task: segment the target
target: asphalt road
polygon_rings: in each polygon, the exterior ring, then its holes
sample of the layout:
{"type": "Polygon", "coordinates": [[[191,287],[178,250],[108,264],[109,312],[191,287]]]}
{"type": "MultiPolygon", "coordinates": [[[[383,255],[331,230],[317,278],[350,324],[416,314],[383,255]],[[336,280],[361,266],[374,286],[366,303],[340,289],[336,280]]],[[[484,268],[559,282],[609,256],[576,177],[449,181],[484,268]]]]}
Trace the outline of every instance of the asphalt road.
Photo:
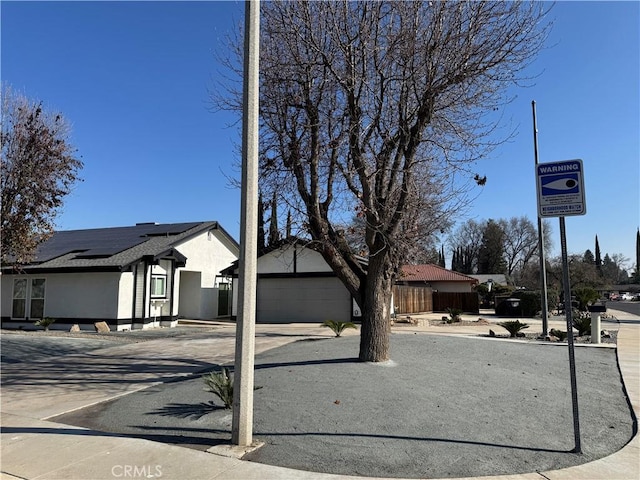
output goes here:
{"type": "Polygon", "coordinates": [[[618,310],[633,314],[633,315],[640,316],[640,301],[607,301],[607,308],[612,309],[618,310]]]}
{"type": "MultiPolygon", "coordinates": [[[[574,443],[567,346],[432,335],[393,334],[392,339],[392,362],[381,364],[360,363],[353,356],[360,338],[356,336],[299,341],[256,356],[254,404],[254,436],[267,444],[245,458],[251,461],[321,472],[373,476],[434,478],[510,474],[556,469],[590,461],[618,451],[632,437],[634,425],[620,379],[614,348],[576,347],[582,455],[571,453],[574,443]]],[[[205,391],[201,375],[157,386],[56,418],[60,422],[202,449],[230,441],[231,415],[211,393],[205,391]]]]}

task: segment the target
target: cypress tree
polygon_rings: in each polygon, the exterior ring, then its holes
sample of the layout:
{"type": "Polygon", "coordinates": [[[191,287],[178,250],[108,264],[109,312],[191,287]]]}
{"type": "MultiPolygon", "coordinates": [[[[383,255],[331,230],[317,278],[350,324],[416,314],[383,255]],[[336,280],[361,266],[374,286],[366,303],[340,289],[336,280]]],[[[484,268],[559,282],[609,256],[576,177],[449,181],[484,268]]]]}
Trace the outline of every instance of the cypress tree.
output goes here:
{"type": "Polygon", "coordinates": [[[264,204],[261,190],[259,192],[258,207],[258,224],[257,241],[257,245],[258,255],[264,253],[266,246],[265,232],[264,225],[264,204]]]}
{"type": "Polygon", "coordinates": [[[640,282],[640,227],[636,233],[636,282],[640,282]]]}
{"type": "Polygon", "coordinates": [[[274,246],[279,242],[280,238],[280,234],[278,229],[277,208],[277,201],[275,192],[274,192],[271,204],[271,216],[269,230],[269,238],[268,240],[269,246],[274,246]]]}
{"type": "Polygon", "coordinates": [[[285,233],[287,239],[291,238],[292,234],[292,222],[291,211],[289,210],[287,214],[286,229],[285,233]]]}
{"type": "Polygon", "coordinates": [[[598,238],[596,234],[595,239],[595,264],[597,272],[601,275],[602,275],[602,262],[601,255],[598,238]]]}

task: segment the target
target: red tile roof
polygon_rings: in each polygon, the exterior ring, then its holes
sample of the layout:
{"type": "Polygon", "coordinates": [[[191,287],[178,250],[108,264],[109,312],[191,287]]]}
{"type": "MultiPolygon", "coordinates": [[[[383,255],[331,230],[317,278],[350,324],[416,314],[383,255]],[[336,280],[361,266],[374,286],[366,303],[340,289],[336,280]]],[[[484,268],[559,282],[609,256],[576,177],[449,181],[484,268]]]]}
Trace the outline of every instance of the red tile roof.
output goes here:
{"type": "Polygon", "coordinates": [[[401,282],[434,282],[438,281],[457,282],[477,283],[476,279],[460,273],[446,269],[434,264],[426,264],[422,265],[406,265],[402,266],[400,276],[396,279],[401,282]]]}

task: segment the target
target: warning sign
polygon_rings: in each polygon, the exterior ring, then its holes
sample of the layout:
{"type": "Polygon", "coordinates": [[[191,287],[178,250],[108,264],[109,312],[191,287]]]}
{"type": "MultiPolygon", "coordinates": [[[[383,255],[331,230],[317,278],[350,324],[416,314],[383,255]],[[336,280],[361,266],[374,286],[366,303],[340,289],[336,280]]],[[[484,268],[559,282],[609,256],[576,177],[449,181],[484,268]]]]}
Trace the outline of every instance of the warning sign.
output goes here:
{"type": "Polygon", "coordinates": [[[540,217],[556,217],[586,214],[586,208],[582,160],[578,159],[569,161],[540,164],[536,165],[536,173],[538,204],[538,212],[540,217]]]}

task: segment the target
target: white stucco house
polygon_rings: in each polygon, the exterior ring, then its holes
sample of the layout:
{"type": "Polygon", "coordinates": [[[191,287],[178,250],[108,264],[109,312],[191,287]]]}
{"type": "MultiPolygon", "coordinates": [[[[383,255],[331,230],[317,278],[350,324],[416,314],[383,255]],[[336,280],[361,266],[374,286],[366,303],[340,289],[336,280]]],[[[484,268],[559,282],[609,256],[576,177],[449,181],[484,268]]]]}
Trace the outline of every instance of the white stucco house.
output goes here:
{"type": "Polygon", "coordinates": [[[40,246],[32,263],[18,267],[3,264],[0,282],[2,328],[34,328],[33,321],[48,316],[57,320],[50,328],[68,329],[74,323],[85,329],[93,329],[93,322],[106,321],[112,330],[138,329],[153,326],[175,326],[178,318],[209,319],[230,315],[230,280],[220,273],[238,258],[239,245],[216,221],[167,224],[143,223],[134,226],[57,232],[40,246]]]}
{"type": "MultiPolygon", "coordinates": [[[[302,241],[289,241],[264,253],[257,260],[257,278],[256,323],[296,323],[300,322],[321,323],[327,320],[342,321],[357,321],[361,315],[360,310],[350,293],[334,273],[321,254],[312,249],[302,241]]],[[[233,277],[233,289],[232,316],[237,317],[237,277],[238,269],[236,263],[223,273],[233,277]]]]}

